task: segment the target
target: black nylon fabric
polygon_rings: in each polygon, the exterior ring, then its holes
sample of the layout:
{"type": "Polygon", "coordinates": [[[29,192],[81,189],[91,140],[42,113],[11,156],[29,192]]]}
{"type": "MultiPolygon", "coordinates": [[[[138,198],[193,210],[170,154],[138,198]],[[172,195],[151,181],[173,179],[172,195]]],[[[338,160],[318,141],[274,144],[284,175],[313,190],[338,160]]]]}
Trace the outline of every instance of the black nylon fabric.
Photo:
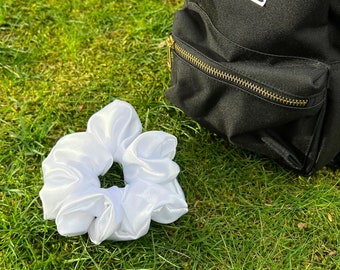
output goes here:
{"type": "Polygon", "coordinates": [[[192,63],[179,52],[173,50],[171,86],[165,94],[167,98],[191,117],[206,127],[225,137],[232,143],[243,148],[265,155],[302,174],[310,174],[331,161],[340,151],[340,0],[267,0],[265,7],[261,7],[248,0],[187,0],[182,8],[175,15],[172,33],[175,43],[188,53],[198,59],[192,63]],[[202,67],[201,61],[210,67],[210,70],[217,70],[228,73],[267,89],[272,94],[252,91],[248,84],[242,85],[227,81],[202,67]],[[277,102],[276,94],[283,98],[308,100],[307,106],[293,106],[277,102]]]}
{"type": "Polygon", "coordinates": [[[329,47],[326,42],[328,38],[328,12],[330,5],[328,0],[268,0],[265,7],[260,7],[254,4],[250,0],[228,1],[225,0],[217,1],[195,0],[186,2],[194,2],[207,12],[213,23],[222,34],[235,42],[245,47],[255,50],[275,54],[294,55],[304,57],[320,58],[322,59],[329,47]]]}

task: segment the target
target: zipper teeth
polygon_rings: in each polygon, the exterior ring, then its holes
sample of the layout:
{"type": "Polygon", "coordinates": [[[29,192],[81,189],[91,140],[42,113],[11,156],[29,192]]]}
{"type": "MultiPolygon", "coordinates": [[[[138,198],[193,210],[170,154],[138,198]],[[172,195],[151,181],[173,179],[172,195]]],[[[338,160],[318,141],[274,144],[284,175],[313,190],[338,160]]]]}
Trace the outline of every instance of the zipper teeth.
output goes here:
{"type": "Polygon", "coordinates": [[[211,66],[185,50],[173,41],[172,37],[168,44],[180,55],[187,60],[200,69],[211,75],[226,81],[245,88],[262,96],[268,99],[278,103],[290,106],[299,107],[303,107],[307,106],[309,99],[298,99],[290,98],[280,95],[269,90],[252,82],[245,79],[239,77],[233,74],[223,71],[211,66]]]}

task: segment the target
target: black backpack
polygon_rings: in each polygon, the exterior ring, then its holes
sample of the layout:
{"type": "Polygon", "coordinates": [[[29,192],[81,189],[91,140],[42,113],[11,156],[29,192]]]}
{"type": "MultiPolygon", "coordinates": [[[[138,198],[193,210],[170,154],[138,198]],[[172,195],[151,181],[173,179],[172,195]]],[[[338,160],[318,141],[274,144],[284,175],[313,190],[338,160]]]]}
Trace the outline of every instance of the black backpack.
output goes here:
{"type": "Polygon", "coordinates": [[[169,53],[169,63],[171,67],[171,86],[165,93],[166,98],[186,113],[190,117],[209,129],[225,137],[234,145],[265,155],[302,174],[311,174],[325,165],[339,160],[340,152],[340,0],[186,0],[182,9],[176,12],[172,32],[168,39],[169,53]]]}

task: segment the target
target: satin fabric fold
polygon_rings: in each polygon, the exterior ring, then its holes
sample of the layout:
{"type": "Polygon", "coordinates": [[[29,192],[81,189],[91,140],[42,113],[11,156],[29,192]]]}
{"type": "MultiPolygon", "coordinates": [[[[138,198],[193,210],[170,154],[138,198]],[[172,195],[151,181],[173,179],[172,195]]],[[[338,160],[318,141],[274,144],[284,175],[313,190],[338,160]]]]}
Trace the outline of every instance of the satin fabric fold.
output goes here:
{"type": "Polygon", "coordinates": [[[92,243],[99,244],[105,240],[131,240],[139,238],[148,232],[151,220],[161,223],[172,223],[188,211],[187,205],[184,194],[177,180],[177,176],[180,170],[179,166],[173,160],[176,152],[177,142],[176,137],[165,132],[159,131],[150,131],[142,133],[142,126],[135,110],[129,103],[117,100],[111,103],[90,117],[86,132],[74,133],[63,137],[58,141],[42,164],[44,184],[39,194],[42,201],[45,219],[55,219],[58,231],[63,236],[73,236],[88,233],[92,243]],[[123,189],[115,186],[109,188],[101,188],[98,176],[106,173],[115,161],[122,165],[126,185],[123,189]]]}

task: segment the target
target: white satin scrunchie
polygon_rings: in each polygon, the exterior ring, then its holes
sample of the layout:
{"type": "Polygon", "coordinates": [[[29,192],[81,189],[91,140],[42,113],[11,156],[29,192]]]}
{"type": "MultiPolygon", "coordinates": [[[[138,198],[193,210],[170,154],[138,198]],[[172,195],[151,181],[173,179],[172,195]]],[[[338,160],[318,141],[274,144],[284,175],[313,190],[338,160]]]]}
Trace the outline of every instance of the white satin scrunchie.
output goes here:
{"type": "Polygon", "coordinates": [[[99,244],[105,240],[131,240],[139,238],[148,232],[151,220],[165,224],[173,222],[189,210],[182,190],[176,178],[180,170],[178,165],[173,161],[176,152],[177,140],[173,135],[159,131],[151,131],[142,133],[142,126],[135,109],[129,104],[120,100],[116,100],[91,116],[88,122],[86,132],[75,133],[64,136],[58,141],[42,164],[44,184],[39,194],[42,201],[45,219],[55,219],[58,231],[63,236],[73,236],[88,233],[92,243],[99,244]],[[121,164],[123,168],[125,187],[121,188],[114,186],[110,188],[101,188],[98,176],[103,175],[109,170],[114,161],[121,164]]]}

